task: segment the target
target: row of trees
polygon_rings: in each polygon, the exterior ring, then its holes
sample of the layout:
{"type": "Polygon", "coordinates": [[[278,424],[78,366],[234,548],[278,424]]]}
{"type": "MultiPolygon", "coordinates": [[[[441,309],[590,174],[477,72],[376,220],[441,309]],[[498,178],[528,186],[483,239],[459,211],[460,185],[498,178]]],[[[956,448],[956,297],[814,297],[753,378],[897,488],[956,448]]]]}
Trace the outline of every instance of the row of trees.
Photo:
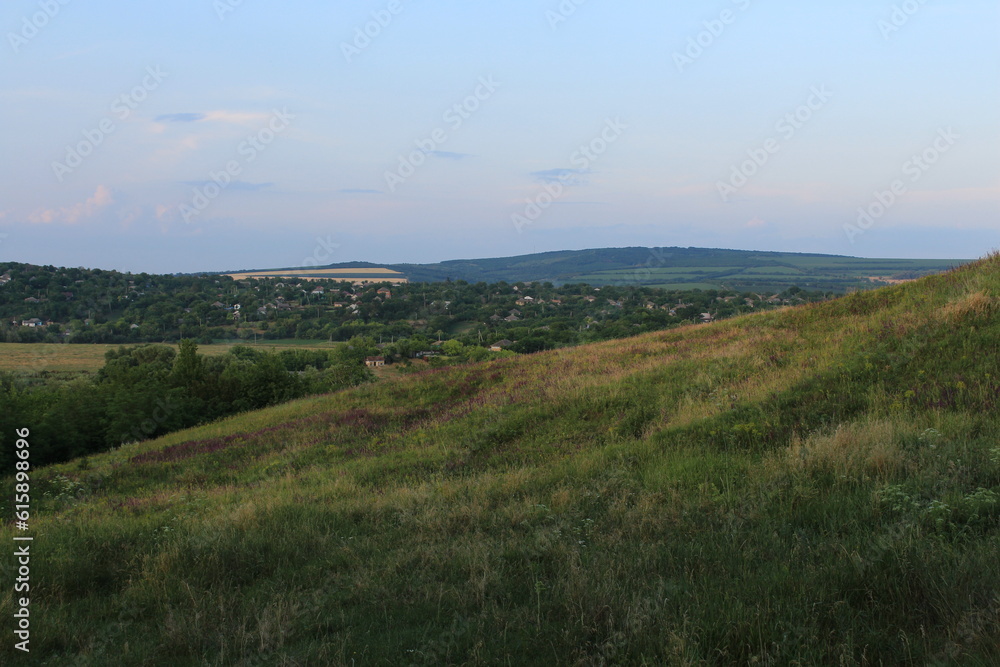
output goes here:
{"type": "Polygon", "coordinates": [[[32,462],[40,466],[111,449],[125,442],[143,440],[240,412],[258,409],[309,394],[324,393],[366,382],[373,378],[362,362],[367,347],[346,345],[330,351],[285,351],[274,353],[238,346],[221,356],[199,355],[195,342],[184,339],[177,350],[163,345],[149,345],[108,351],[104,365],[93,378],[77,378],[69,382],[45,381],[9,374],[0,374],[0,470],[12,471],[14,429],[32,425],[32,462]]]}

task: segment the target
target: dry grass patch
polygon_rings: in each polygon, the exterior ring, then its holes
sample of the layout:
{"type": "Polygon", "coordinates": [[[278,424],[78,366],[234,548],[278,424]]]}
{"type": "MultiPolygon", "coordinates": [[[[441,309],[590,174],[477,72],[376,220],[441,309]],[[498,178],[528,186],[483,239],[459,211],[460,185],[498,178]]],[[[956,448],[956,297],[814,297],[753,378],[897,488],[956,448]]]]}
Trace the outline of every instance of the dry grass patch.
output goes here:
{"type": "Polygon", "coordinates": [[[831,474],[839,478],[871,478],[879,480],[888,480],[902,471],[904,464],[904,458],[901,442],[907,431],[903,426],[887,421],[874,421],[865,423],[842,424],[831,433],[812,435],[804,439],[794,436],[789,446],[779,454],[783,467],[796,473],[811,476],[831,474]]]}
{"type": "Polygon", "coordinates": [[[997,309],[998,299],[989,295],[983,289],[975,292],[968,294],[957,300],[949,303],[940,311],[942,319],[953,324],[961,323],[965,321],[977,319],[989,316],[997,309]]]}

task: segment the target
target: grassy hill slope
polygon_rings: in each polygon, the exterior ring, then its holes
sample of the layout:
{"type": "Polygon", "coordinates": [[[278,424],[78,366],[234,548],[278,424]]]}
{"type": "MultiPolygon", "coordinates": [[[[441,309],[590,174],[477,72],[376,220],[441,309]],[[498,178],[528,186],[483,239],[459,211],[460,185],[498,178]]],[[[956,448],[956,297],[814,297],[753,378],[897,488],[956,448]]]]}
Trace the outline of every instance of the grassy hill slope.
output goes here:
{"type": "MultiPolygon", "coordinates": [[[[32,653],[18,662],[57,664],[427,664],[990,664],[1000,648],[1000,419],[995,415],[1000,368],[1000,259],[994,257],[946,274],[830,302],[594,345],[432,372],[268,409],[33,474],[32,653]]],[[[10,620],[11,586],[3,587],[0,615],[10,620]]],[[[4,581],[13,581],[13,558],[0,557],[4,581]]],[[[8,523],[0,531],[7,545],[15,531],[8,523]]],[[[4,493],[4,516],[11,516],[10,493],[4,493]]]]}

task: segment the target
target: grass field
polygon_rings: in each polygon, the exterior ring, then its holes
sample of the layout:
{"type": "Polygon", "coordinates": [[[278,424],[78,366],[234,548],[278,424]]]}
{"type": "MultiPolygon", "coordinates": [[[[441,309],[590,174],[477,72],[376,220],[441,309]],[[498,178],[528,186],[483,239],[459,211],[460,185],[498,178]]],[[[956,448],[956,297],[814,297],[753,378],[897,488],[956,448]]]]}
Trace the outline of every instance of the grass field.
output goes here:
{"type": "Polygon", "coordinates": [[[898,276],[915,277],[954,268],[959,262],[936,260],[867,260],[852,258],[820,258],[787,254],[778,261],[767,261],[765,265],[723,266],[651,266],[625,270],[621,269],[583,273],[572,280],[594,284],[641,284],[674,289],[718,289],[722,287],[747,290],[764,289],[779,291],[794,285],[803,288],[843,291],[861,287],[873,287],[876,283],[870,278],[898,276]]]}
{"type": "Polygon", "coordinates": [[[671,290],[690,290],[699,289],[704,290],[719,289],[720,285],[713,283],[686,282],[682,283],[671,283],[657,283],[649,285],[651,287],[656,287],[671,290]]]}
{"type": "MultiPolygon", "coordinates": [[[[0,371],[38,373],[45,371],[59,373],[95,372],[103,366],[105,353],[109,350],[117,350],[119,345],[84,344],[0,343],[0,371]]],[[[260,349],[332,349],[337,344],[320,341],[277,340],[273,341],[220,343],[199,346],[199,352],[208,355],[222,355],[235,345],[246,345],[260,349]]]]}
{"type": "MultiPolygon", "coordinates": [[[[31,552],[32,653],[16,656],[9,633],[0,655],[11,664],[165,665],[992,665],[1000,649],[1000,257],[945,274],[831,301],[614,341],[423,373],[279,406],[31,473],[31,552]]],[[[11,623],[15,592],[7,585],[0,594],[0,616],[11,623]]],[[[0,557],[2,580],[14,581],[16,564],[11,556],[0,557]]],[[[8,479],[0,510],[10,517],[13,490],[8,479]]],[[[6,522],[0,536],[9,545],[16,531],[6,522]]]]}

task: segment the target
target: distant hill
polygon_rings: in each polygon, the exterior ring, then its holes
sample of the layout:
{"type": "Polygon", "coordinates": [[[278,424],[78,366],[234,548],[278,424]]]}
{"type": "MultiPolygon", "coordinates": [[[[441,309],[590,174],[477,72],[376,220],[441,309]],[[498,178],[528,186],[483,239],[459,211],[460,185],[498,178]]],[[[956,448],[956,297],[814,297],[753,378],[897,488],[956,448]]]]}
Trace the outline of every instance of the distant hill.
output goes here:
{"type": "MultiPolygon", "coordinates": [[[[1000,641],[1000,378],[1000,257],[941,275],[819,303],[589,345],[440,369],[252,412],[69,463],[30,470],[30,532],[8,520],[0,526],[0,542],[30,535],[31,664],[572,665],[995,665],[1000,641]]],[[[14,517],[15,481],[10,469],[0,491],[0,514],[14,517]]],[[[21,658],[9,640],[0,646],[6,664],[21,658]]],[[[18,565],[8,556],[0,568],[12,582],[18,565]]],[[[6,614],[20,608],[8,592],[6,614]]]]}
{"type": "MultiPolygon", "coordinates": [[[[892,283],[943,271],[964,264],[970,260],[868,259],[834,255],[675,247],[661,248],[629,247],[547,252],[512,257],[454,260],[431,264],[393,264],[383,265],[361,262],[334,264],[309,270],[309,277],[343,276],[361,280],[407,280],[411,282],[437,282],[449,279],[472,282],[519,282],[586,283],[596,285],[623,285],[634,284],[672,289],[719,288],[780,291],[794,285],[806,289],[843,291],[892,283]]],[[[291,275],[302,268],[267,271],[291,275]]]]}

